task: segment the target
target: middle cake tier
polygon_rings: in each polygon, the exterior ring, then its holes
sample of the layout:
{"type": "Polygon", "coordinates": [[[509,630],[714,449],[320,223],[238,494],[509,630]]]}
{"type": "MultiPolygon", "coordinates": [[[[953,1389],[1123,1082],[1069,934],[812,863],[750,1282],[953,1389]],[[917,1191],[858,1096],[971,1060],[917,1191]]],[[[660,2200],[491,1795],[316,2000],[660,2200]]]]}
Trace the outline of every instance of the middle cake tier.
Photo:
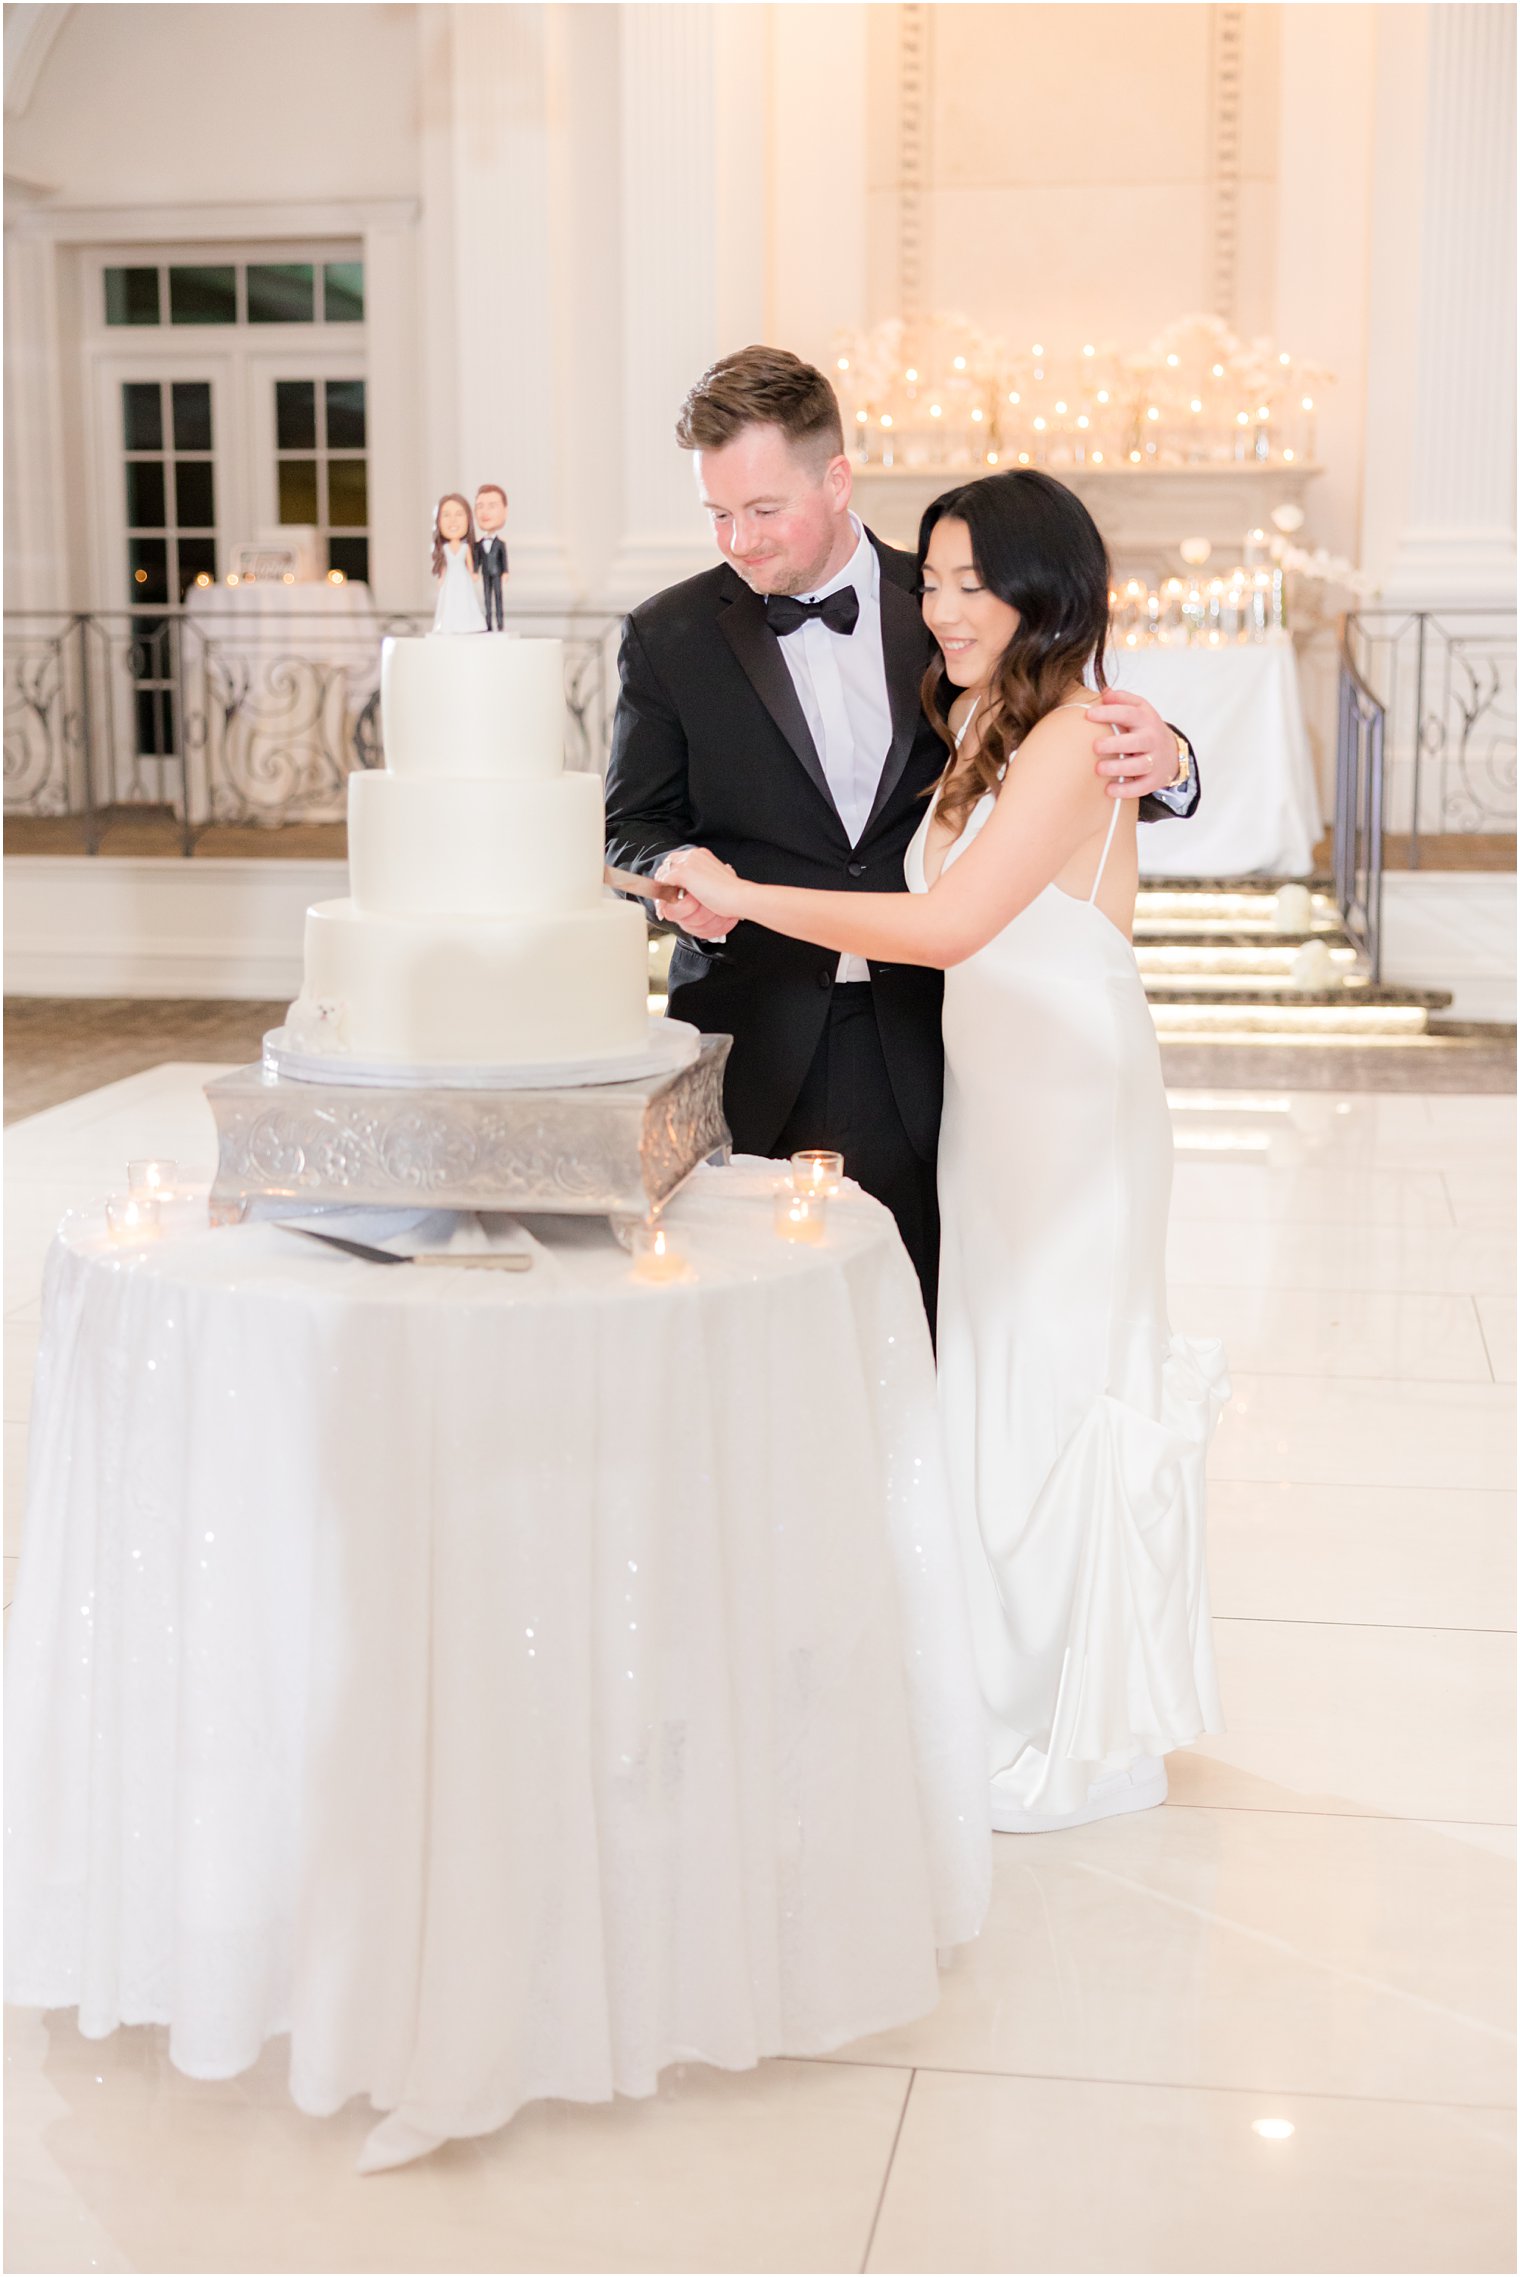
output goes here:
{"type": "Polygon", "coordinates": [[[350,774],[348,794],[348,859],[352,901],[365,913],[398,917],[474,917],[503,920],[590,908],[601,899],[604,831],[602,785],[593,774],[564,774],[536,781],[475,778],[417,779],[376,771],[350,774]]]}

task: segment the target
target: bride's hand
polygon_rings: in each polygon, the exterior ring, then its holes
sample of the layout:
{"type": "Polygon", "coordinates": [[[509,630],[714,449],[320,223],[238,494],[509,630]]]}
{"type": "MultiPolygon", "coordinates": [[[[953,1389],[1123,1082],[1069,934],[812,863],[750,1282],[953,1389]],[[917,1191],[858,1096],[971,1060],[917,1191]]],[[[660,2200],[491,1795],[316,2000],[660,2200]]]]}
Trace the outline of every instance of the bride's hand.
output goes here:
{"type": "Polygon", "coordinates": [[[706,849],[698,847],[685,849],[671,856],[662,867],[663,873],[680,885],[689,896],[718,917],[736,918],[743,913],[740,906],[745,885],[733,869],[706,849]]]}

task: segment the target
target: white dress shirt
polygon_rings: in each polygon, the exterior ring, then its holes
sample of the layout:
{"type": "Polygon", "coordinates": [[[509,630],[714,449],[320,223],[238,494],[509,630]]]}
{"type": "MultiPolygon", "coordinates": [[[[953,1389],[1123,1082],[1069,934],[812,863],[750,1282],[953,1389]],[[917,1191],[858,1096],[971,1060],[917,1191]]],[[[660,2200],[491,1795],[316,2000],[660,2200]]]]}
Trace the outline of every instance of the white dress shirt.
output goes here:
{"type": "MultiPolygon", "coordinates": [[[[798,597],[813,602],[853,585],[859,600],[859,616],[852,634],[837,634],[816,619],[778,640],[834,801],[852,845],[857,844],[870,816],[893,737],[882,647],[879,560],[858,518],[850,516],[858,544],[846,565],[818,591],[798,597]]],[[[869,981],[869,967],[861,957],[844,953],[835,974],[838,982],[869,981]]]]}

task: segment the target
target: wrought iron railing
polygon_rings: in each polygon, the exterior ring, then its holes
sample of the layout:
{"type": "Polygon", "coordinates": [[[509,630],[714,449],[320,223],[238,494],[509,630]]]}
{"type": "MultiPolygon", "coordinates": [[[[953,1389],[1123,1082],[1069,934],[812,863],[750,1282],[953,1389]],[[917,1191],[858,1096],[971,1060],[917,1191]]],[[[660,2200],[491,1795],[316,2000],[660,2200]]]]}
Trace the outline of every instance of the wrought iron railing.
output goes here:
{"type": "Polygon", "coordinates": [[[1497,609],[1401,610],[1384,608],[1355,612],[1345,619],[1341,649],[1334,853],[1335,889],[1347,930],[1369,962],[1373,979],[1380,978],[1382,886],[1385,842],[1402,841],[1409,868],[1421,867],[1422,841],[1436,835],[1483,835],[1513,831],[1516,817],[1516,646],[1514,613],[1497,609]]]}
{"type": "MultiPolygon", "coordinates": [[[[365,610],[256,617],[228,609],[192,608],[146,612],[17,612],[4,617],[4,779],[6,815],[77,818],[86,852],[98,852],[105,816],[134,808],[172,811],[186,855],[208,823],[269,825],[344,818],[348,773],[384,763],[379,687],[380,645],[388,635],[425,632],[426,616],[365,610]]],[[[513,630],[564,639],[569,767],[599,771],[605,766],[614,697],[617,618],[604,612],[514,612],[513,630]]]]}

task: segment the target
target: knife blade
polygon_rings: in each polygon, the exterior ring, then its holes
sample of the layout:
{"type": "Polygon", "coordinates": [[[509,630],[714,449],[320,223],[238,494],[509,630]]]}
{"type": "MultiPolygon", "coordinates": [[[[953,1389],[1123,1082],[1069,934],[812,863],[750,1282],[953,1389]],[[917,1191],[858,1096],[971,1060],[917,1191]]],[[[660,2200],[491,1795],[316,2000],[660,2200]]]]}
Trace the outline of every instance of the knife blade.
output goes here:
{"type": "Polygon", "coordinates": [[[530,1253],[510,1251],[397,1253],[350,1238],[282,1222],[279,1230],[300,1235],[364,1260],[383,1264],[504,1270],[518,1272],[529,1270],[533,1261],[530,1253]]]}
{"type": "Polygon", "coordinates": [[[673,881],[661,880],[622,870],[606,865],[604,869],[604,884],[619,892],[659,903],[680,898],[684,889],[673,881]]]}

